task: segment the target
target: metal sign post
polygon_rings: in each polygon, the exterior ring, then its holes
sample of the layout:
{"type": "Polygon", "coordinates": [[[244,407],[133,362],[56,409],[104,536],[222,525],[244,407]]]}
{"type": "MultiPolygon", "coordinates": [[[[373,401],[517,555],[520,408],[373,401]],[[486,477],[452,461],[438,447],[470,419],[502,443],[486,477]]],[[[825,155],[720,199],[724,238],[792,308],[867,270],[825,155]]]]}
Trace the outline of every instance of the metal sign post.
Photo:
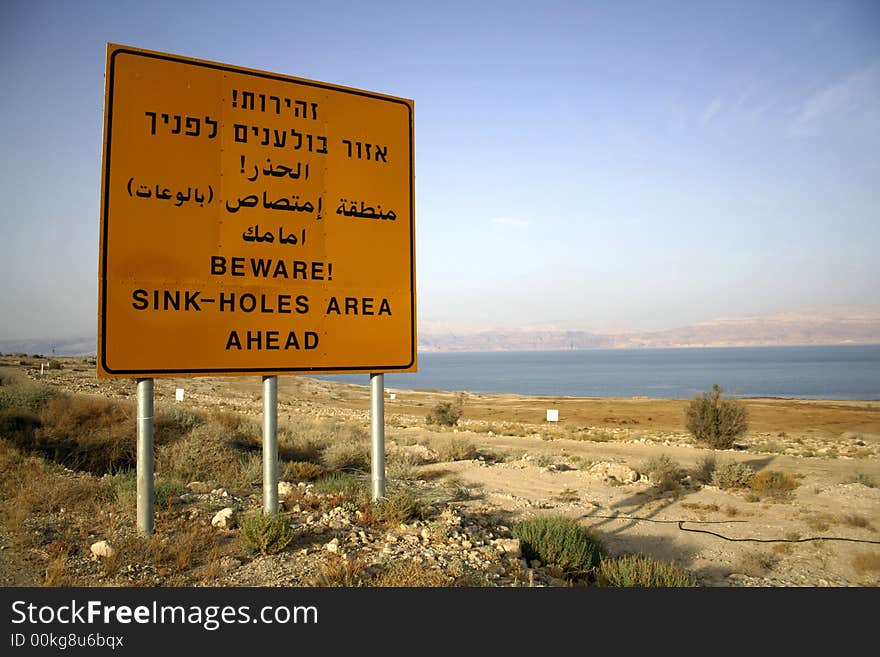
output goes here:
{"type": "Polygon", "coordinates": [[[372,439],[371,462],[372,484],[372,500],[376,501],[385,497],[385,467],[384,426],[384,373],[374,373],[370,375],[371,393],[371,435],[372,439]]]}
{"type": "Polygon", "coordinates": [[[263,376],[263,433],[263,508],[264,514],[273,514],[278,512],[278,452],[277,429],[277,376],[263,376]]]}
{"type": "Polygon", "coordinates": [[[137,379],[137,440],[136,467],[137,527],[140,532],[146,534],[152,534],[154,529],[153,506],[154,488],[153,484],[154,462],[154,425],[153,421],[154,407],[153,378],[137,379]]]}

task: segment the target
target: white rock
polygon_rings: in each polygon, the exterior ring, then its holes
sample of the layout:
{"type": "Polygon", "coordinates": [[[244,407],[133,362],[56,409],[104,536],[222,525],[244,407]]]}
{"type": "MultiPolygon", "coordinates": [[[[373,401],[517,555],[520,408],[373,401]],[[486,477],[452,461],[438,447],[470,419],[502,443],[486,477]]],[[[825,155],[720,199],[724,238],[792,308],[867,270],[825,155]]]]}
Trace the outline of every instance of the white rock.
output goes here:
{"type": "Polygon", "coordinates": [[[324,546],[327,551],[336,554],[339,550],[339,538],[334,538],[324,546]]]}
{"type": "Polygon", "coordinates": [[[97,558],[112,558],[117,552],[115,548],[106,540],[101,540],[91,545],[90,550],[93,555],[97,558]]]}
{"type": "Polygon", "coordinates": [[[215,527],[222,529],[231,529],[236,523],[234,510],[230,507],[226,507],[216,513],[212,519],[211,524],[215,527]]]}
{"type": "Polygon", "coordinates": [[[518,558],[522,557],[522,551],[520,539],[511,538],[509,539],[497,539],[495,542],[496,547],[507,556],[518,558]]]}
{"type": "Polygon", "coordinates": [[[623,464],[608,462],[601,462],[593,464],[589,469],[587,474],[607,480],[612,479],[624,484],[633,483],[639,480],[639,473],[627,466],[623,464]]]}
{"type": "Polygon", "coordinates": [[[279,497],[283,497],[292,495],[297,487],[289,482],[279,481],[278,484],[278,493],[279,497]]]}

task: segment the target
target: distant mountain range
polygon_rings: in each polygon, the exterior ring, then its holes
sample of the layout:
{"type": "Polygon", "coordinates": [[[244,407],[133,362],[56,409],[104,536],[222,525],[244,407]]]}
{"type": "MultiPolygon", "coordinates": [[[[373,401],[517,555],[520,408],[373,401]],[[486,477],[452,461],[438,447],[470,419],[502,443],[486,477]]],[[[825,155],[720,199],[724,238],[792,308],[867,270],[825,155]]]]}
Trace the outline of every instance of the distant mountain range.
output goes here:
{"type": "MultiPolygon", "coordinates": [[[[869,309],[847,309],[789,312],[754,317],[719,319],[666,330],[648,331],[626,329],[591,331],[568,326],[550,325],[533,325],[518,327],[501,327],[455,326],[446,322],[421,322],[419,329],[419,350],[427,352],[471,351],[517,351],[604,348],[818,345],[823,344],[880,344],[880,311],[869,309]]],[[[53,339],[0,340],[0,353],[9,354],[17,353],[66,356],[93,356],[96,352],[96,337],[87,335],[53,339]]]]}
{"type": "Polygon", "coordinates": [[[454,328],[447,325],[426,323],[419,331],[420,351],[477,351],[552,350],[602,348],[750,346],[814,345],[823,344],[880,344],[880,312],[872,310],[847,311],[788,312],[765,316],[714,320],[666,330],[648,331],[625,329],[600,332],[550,326],[529,326],[518,328],[454,328]]]}

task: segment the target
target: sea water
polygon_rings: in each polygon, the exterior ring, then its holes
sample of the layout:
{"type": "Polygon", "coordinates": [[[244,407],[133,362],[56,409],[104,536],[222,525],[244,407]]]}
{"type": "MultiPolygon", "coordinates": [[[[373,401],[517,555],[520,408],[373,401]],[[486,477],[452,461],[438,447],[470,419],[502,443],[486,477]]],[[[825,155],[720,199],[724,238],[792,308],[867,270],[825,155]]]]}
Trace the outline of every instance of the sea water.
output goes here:
{"type": "MultiPolygon", "coordinates": [[[[848,400],[880,400],[880,345],[839,345],[830,346],[607,349],[551,351],[420,353],[417,373],[385,374],[385,388],[397,389],[438,390],[490,393],[512,393],[537,396],[687,398],[710,390],[717,382],[729,396],[848,400]]],[[[366,385],[370,377],[364,374],[316,377],[366,385]]]]}

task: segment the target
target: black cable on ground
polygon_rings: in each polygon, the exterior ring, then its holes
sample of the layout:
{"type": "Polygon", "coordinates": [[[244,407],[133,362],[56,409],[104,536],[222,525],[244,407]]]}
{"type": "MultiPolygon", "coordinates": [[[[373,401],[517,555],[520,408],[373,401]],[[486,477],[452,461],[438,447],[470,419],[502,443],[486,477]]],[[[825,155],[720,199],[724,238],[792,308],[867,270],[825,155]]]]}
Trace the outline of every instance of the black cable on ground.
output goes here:
{"type": "Polygon", "coordinates": [[[839,541],[872,544],[880,544],[879,540],[858,539],[845,537],[812,537],[796,539],[771,539],[749,538],[733,538],[710,531],[683,527],[683,523],[703,524],[739,523],[748,522],[747,520],[690,521],[680,520],[661,520],[632,516],[583,514],[579,519],[587,519],[591,518],[638,521],[662,524],[677,524],[679,530],[686,532],[701,533],[711,535],[732,542],[784,543],[798,543],[814,541],[839,541]]]}

